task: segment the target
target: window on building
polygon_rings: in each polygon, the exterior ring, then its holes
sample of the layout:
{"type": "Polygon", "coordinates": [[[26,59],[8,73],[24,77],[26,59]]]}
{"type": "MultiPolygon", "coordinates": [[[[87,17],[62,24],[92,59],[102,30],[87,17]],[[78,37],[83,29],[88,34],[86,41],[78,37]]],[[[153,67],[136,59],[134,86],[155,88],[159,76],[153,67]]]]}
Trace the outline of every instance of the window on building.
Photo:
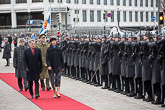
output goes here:
{"type": "Polygon", "coordinates": [[[107,5],[107,0],[104,0],[104,5],[107,5]]]}
{"type": "Polygon", "coordinates": [[[117,11],[117,19],[120,23],[120,11],[117,11]]]}
{"type": "Polygon", "coordinates": [[[86,10],[82,10],[82,13],[83,17],[82,15],[83,19],[83,22],[87,22],[87,15],[86,10]]]}
{"type": "Polygon", "coordinates": [[[0,0],[0,4],[10,4],[10,0],[0,0]]]}
{"type": "Polygon", "coordinates": [[[58,0],[58,3],[62,3],[62,0],[58,0]]]}
{"type": "Polygon", "coordinates": [[[120,6],[120,0],[117,0],[117,5],[120,6]]]}
{"type": "Polygon", "coordinates": [[[153,7],[153,0],[151,0],[151,7],[153,7]]]}
{"type": "Polygon", "coordinates": [[[143,12],[140,12],[140,16],[141,20],[139,21],[143,22],[143,12]]]}
{"type": "Polygon", "coordinates": [[[79,0],[74,0],[74,3],[77,4],[79,3],[79,0]]]}
{"type": "Polygon", "coordinates": [[[123,0],[123,6],[126,6],[126,0],[123,0]]]}
{"type": "MultiPolygon", "coordinates": [[[[33,3],[38,2],[43,2],[43,0],[32,0],[33,3]]],[[[62,1],[63,0],[61,0],[61,1],[62,1]]]]}
{"type": "Polygon", "coordinates": [[[137,5],[137,0],[134,1],[135,5],[136,7],[137,5]]]}
{"type": "Polygon", "coordinates": [[[154,16],[152,11],[151,14],[151,22],[152,20],[153,15],[154,16]]]}
{"type": "Polygon", "coordinates": [[[126,11],[123,11],[123,22],[126,22],[126,11]]]}
{"type": "Polygon", "coordinates": [[[148,7],[148,0],[145,0],[145,6],[148,7]]]}
{"type": "Polygon", "coordinates": [[[129,11],[129,22],[132,22],[132,13],[133,12],[129,11]]]}
{"type": "Polygon", "coordinates": [[[54,0],[49,0],[49,2],[54,2],[54,0]]]}
{"type": "Polygon", "coordinates": [[[97,11],[97,22],[101,22],[101,11],[97,11]]]}
{"type": "Polygon", "coordinates": [[[110,0],[110,5],[114,5],[114,0],[110,0]]]}
{"type": "Polygon", "coordinates": [[[79,10],[75,10],[75,14],[79,14],[79,10]]]}
{"type": "Polygon", "coordinates": [[[140,0],[140,5],[142,8],[143,4],[143,0],[140,0]]]}
{"type": "Polygon", "coordinates": [[[159,2],[158,4],[159,0],[156,0],[156,7],[158,7],[158,6],[159,2]]]}
{"type": "Polygon", "coordinates": [[[86,4],[86,0],[82,0],[82,4],[86,4]]]}
{"type": "Polygon", "coordinates": [[[90,4],[93,4],[93,0],[90,0],[90,4]]]}
{"type": "Polygon", "coordinates": [[[132,0],[129,0],[129,6],[132,6],[132,0]]]}
{"type": "Polygon", "coordinates": [[[94,11],[92,10],[90,10],[90,22],[94,22],[94,11]]]}
{"type": "Polygon", "coordinates": [[[150,21],[148,19],[148,12],[146,12],[146,22],[150,21]]]}
{"type": "Polygon", "coordinates": [[[156,12],[156,19],[157,23],[159,19],[158,15],[158,12],[156,12]]]}
{"type": "Polygon", "coordinates": [[[111,11],[111,22],[114,22],[114,11],[111,11]]]}
{"type": "Polygon", "coordinates": [[[97,5],[100,5],[100,0],[97,0],[97,5]]]}
{"type": "Polygon", "coordinates": [[[71,3],[71,0],[66,0],[66,3],[71,3]]]}
{"type": "Polygon", "coordinates": [[[135,22],[138,22],[138,12],[135,12],[135,22]]]}
{"type": "Polygon", "coordinates": [[[16,3],[27,3],[27,0],[16,0],[16,3]]]}

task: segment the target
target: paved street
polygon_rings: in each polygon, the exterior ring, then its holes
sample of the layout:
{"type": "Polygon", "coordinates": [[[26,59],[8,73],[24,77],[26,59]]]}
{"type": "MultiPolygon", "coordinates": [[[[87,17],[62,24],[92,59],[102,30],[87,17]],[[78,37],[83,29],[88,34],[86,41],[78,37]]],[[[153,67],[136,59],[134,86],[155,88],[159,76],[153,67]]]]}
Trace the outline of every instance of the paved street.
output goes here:
{"type": "MultiPolygon", "coordinates": [[[[164,110],[164,108],[161,108],[160,105],[156,106],[146,102],[132,98],[113,92],[106,90],[102,90],[101,87],[96,87],[86,84],[82,82],[67,78],[68,77],[62,77],[61,93],[71,98],[84,104],[97,110],[164,110]]],[[[21,109],[28,110],[39,110],[40,108],[33,103],[17,91],[13,89],[13,88],[9,86],[1,80],[0,81],[0,86],[1,84],[0,91],[0,110],[23,110],[21,109]]],[[[0,73],[12,73],[14,72],[14,68],[12,66],[12,59],[10,59],[10,67],[5,67],[6,62],[3,58],[2,60],[2,51],[0,54],[0,73]]]]}

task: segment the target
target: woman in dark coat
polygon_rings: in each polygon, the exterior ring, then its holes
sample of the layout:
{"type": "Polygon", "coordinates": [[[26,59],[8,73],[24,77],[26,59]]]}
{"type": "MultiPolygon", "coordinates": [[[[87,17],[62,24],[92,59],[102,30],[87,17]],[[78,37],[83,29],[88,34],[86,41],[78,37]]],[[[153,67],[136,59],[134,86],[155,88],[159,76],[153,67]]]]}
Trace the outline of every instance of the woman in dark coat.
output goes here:
{"type": "Polygon", "coordinates": [[[47,50],[46,56],[46,60],[49,72],[49,76],[50,78],[51,84],[53,88],[54,93],[53,98],[60,97],[61,97],[59,91],[60,93],[60,89],[61,75],[61,71],[63,71],[63,58],[61,49],[56,45],[56,38],[51,38],[50,41],[51,45],[50,46],[47,50]],[[56,92],[56,88],[57,90],[57,95],[56,92]]]}
{"type": "Polygon", "coordinates": [[[9,60],[11,57],[11,50],[10,52],[11,48],[10,50],[10,45],[7,38],[4,38],[4,41],[5,43],[3,47],[4,49],[2,58],[5,59],[6,59],[7,63],[5,66],[9,66],[9,60]]]}

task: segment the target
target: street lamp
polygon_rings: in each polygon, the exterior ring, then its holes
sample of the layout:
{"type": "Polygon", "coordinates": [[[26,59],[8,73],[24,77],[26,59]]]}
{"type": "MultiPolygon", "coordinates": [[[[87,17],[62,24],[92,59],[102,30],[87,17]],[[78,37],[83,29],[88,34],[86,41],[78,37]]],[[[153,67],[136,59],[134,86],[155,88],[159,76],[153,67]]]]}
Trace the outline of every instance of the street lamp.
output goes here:
{"type": "Polygon", "coordinates": [[[120,15],[119,17],[120,12],[119,11],[119,7],[117,7],[117,15],[118,27],[119,29],[119,20],[120,18],[119,19],[120,15]]]}
{"type": "Polygon", "coordinates": [[[29,21],[29,30],[27,31],[31,32],[30,19],[30,14],[31,10],[29,9],[28,9],[28,13],[29,21]]]}

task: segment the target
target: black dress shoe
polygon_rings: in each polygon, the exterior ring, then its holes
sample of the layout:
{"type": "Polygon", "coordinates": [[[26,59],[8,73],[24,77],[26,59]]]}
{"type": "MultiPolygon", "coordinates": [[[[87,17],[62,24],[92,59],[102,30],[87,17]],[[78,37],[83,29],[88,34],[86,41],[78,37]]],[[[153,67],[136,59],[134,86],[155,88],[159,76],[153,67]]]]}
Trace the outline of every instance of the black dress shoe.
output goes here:
{"type": "Polygon", "coordinates": [[[146,102],[150,102],[155,100],[151,98],[147,98],[146,101],[146,102]]]}
{"type": "Polygon", "coordinates": [[[9,65],[4,65],[7,66],[11,66],[9,65]]]}
{"type": "Polygon", "coordinates": [[[121,93],[123,91],[121,90],[117,90],[116,93],[121,93]]]}
{"type": "Polygon", "coordinates": [[[106,86],[104,87],[100,88],[102,89],[108,89],[110,87],[106,86]]]}
{"type": "Polygon", "coordinates": [[[161,107],[165,107],[165,104],[162,104],[161,107]]]}
{"type": "Polygon", "coordinates": [[[38,94],[37,94],[35,95],[35,99],[37,99],[41,96],[38,94]]]}
{"type": "Polygon", "coordinates": [[[28,89],[28,87],[25,87],[25,91],[29,90],[28,89]]]}
{"type": "Polygon", "coordinates": [[[45,88],[42,88],[42,91],[45,91],[45,88]]]}
{"type": "Polygon", "coordinates": [[[51,88],[52,87],[47,87],[47,91],[49,91],[51,88]]]}
{"type": "Polygon", "coordinates": [[[23,91],[23,89],[20,89],[20,91],[23,91]]]}
{"type": "MultiPolygon", "coordinates": [[[[155,100],[153,104],[157,105],[162,104],[164,103],[159,100],[156,100],[156,102],[155,100]]],[[[151,101],[151,103],[152,103],[152,102],[151,101]]]]}
{"type": "Polygon", "coordinates": [[[146,98],[143,98],[143,101],[146,101],[146,98]]]}
{"type": "Polygon", "coordinates": [[[137,95],[139,96],[134,96],[135,99],[143,99],[145,97],[141,95],[137,95]]]}
{"type": "Polygon", "coordinates": [[[126,96],[133,97],[137,95],[134,93],[130,93],[126,96]]]}
{"type": "Polygon", "coordinates": [[[30,98],[33,99],[34,98],[32,94],[30,98]]]}

